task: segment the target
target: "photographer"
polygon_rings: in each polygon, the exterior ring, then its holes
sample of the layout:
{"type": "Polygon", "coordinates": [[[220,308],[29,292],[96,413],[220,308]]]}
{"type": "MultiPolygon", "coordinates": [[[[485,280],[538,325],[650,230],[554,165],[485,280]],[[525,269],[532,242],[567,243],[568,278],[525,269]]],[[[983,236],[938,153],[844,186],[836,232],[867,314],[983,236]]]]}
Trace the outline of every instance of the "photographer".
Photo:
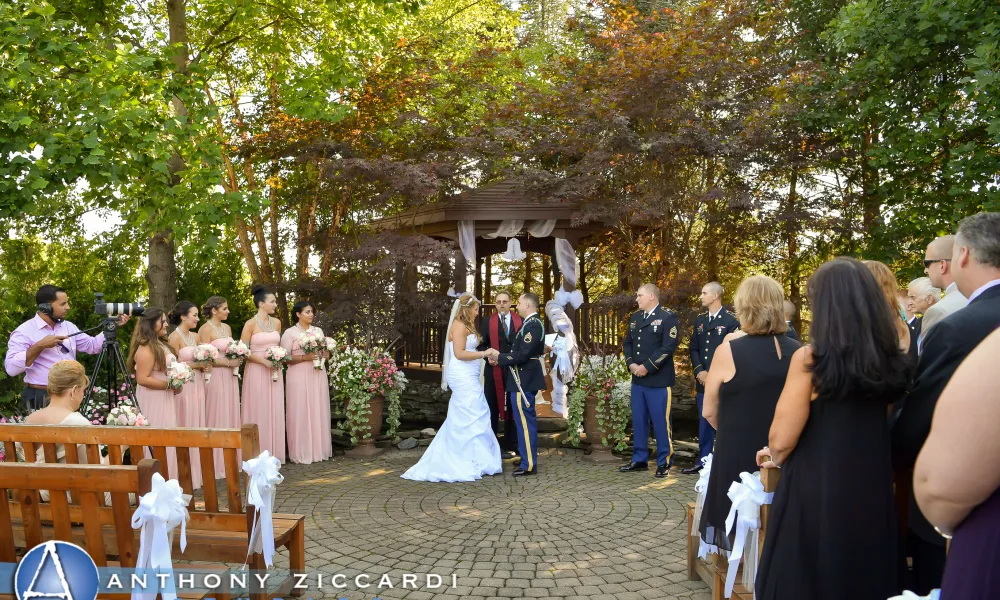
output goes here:
{"type": "MultiPolygon", "coordinates": [[[[95,337],[80,332],[78,326],[63,320],[70,309],[68,296],[63,288],[48,284],[40,287],[36,294],[37,313],[35,317],[21,324],[11,335],[4,364],[6,371],[11,377],[25,373],[25,388],[22,393],[22,406],[27,411],[41,409],[45,404],[49,370],[57,361],[74,360],[78,351],[90,354],[99,354],[104,341],[103,333],[95,337]]],[[[123,315],[118,322],[122,326],[129,318],[123,315]]]]}

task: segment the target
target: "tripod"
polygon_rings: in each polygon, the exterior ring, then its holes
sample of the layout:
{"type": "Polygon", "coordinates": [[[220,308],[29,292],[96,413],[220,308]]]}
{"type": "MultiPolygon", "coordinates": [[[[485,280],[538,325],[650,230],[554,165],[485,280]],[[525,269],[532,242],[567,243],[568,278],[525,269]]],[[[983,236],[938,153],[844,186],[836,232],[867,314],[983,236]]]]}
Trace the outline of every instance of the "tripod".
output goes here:
{"type": "Polygon", "coordinates": [[[104,335],[104,341],[100,352],[97,357],[89,385],[85,392],[83,407],[90,408],[94,388],[101,373],[102,367],[106,368],[108,399],[109,407],[115,407],[118,403],[112,393],[116,388],[119,375],[123,378],[125,395],[134,407],[138,407],[137,399],[134,386],[128,373],[117,336],[118,328],[117,320],[113,318],[105,318],[99,326],[88,331],[88,333],[101,329],[104,335]]]}

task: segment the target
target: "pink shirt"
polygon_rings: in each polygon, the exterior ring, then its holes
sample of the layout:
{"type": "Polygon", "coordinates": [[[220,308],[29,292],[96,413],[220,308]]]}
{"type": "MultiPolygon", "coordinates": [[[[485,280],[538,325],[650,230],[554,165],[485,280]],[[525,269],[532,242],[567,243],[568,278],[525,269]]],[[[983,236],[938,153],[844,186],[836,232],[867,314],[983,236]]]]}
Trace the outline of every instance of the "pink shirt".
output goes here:
{"type": "Polygon", "coordinates": [[[43,350],[29,367],[25,366],[27,352],[30,347],[48,335],[67,336],[78,332],[80,328],[66,320],[51,327],[37,314],[34,318],[20,325],[11,335],[5,359],[5,370],[12,377],[25,372],[25,383],[42,386],[47,385],[48,372],[55,363],[62,360],[75,360],[77,351],[89,354],[99,354],[104,341],[103,333],[95,337],[84,334],[77,335],[60,342],[69,352],[62,351],[59,346],[43,350]]]}

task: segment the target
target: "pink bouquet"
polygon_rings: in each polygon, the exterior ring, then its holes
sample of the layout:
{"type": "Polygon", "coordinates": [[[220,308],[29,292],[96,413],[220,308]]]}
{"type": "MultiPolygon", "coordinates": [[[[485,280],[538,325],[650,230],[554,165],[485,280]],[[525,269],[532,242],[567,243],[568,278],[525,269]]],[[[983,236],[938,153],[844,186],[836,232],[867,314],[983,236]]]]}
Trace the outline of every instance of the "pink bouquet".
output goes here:
{"type": "Polygon", "coordinates": [[[322,370],[322,359],[319,355],[319,353],[326,350],[326,338],[318,333],[318,331],[310,327],[310,328],[299,335],[298,340],[300,349],[306,354],[316,354],[312,361],[315,369],[322,370]]]}
{"type": "Polygon", "coordinates": [[[211,368],[214,364],[214,361],[220,356],[218,351],[212,344],[201,344],[194,348],[194,362],[204,368],[204,379],[207,384],[211,378],[211,368]]]}
{"type": "Polygon", "coordinates": [[[194,371],[186,364],[179,361],[175,361],[168,367],[166,371],[168,386],[171,389],[178,389],[182,388],[184,384],[188,383],[194,379],[194,371]]]}
{"type": "MultiPolygon", "coordinates": [[[[233,340],[228,343],[225,355],[227,359],[240,361],[241,362],[245,361],[250,356],[250,349],[245,343],[240,340],[233,340]]],[[[239,376],[239,365],[232,368],[234,376],[239,376]]]]}
{"type": "Polygon", "coordinates": [[[110,426],[136,426],[138,427],[149,426],[149,423],[141,413],[138,408],[130,405],[123,404],[111,409],[107,417],[106,424],[110,426]]]}
{"type": "Polygon", "coordinates": [[[265,352],[265,358],[272,364],[272,381],[277,383],[282,364],[286,363],[290,361],[290,357],[285,349],[280,346],[270,346],[265,352]]]}

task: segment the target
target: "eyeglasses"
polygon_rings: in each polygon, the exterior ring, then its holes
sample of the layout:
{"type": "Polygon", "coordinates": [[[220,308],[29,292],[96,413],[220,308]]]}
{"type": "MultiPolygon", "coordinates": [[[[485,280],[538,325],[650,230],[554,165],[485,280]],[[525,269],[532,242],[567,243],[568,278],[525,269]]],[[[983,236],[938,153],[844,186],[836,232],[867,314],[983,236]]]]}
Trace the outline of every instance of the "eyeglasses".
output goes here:
{"type": "Polygon", "coordinates": [[[499,300],[494,303],[498,306],[510,304],[510,302],[509,300],[503,301],[505,300],[499,300]]]}
{"type": "Polygon", "coordinates": [[[940,259],[925,259],[923,262],[925,268],[929,268],[933,264],[939,262],[949,262],[952,260],[947,258],[940,259]]]}

